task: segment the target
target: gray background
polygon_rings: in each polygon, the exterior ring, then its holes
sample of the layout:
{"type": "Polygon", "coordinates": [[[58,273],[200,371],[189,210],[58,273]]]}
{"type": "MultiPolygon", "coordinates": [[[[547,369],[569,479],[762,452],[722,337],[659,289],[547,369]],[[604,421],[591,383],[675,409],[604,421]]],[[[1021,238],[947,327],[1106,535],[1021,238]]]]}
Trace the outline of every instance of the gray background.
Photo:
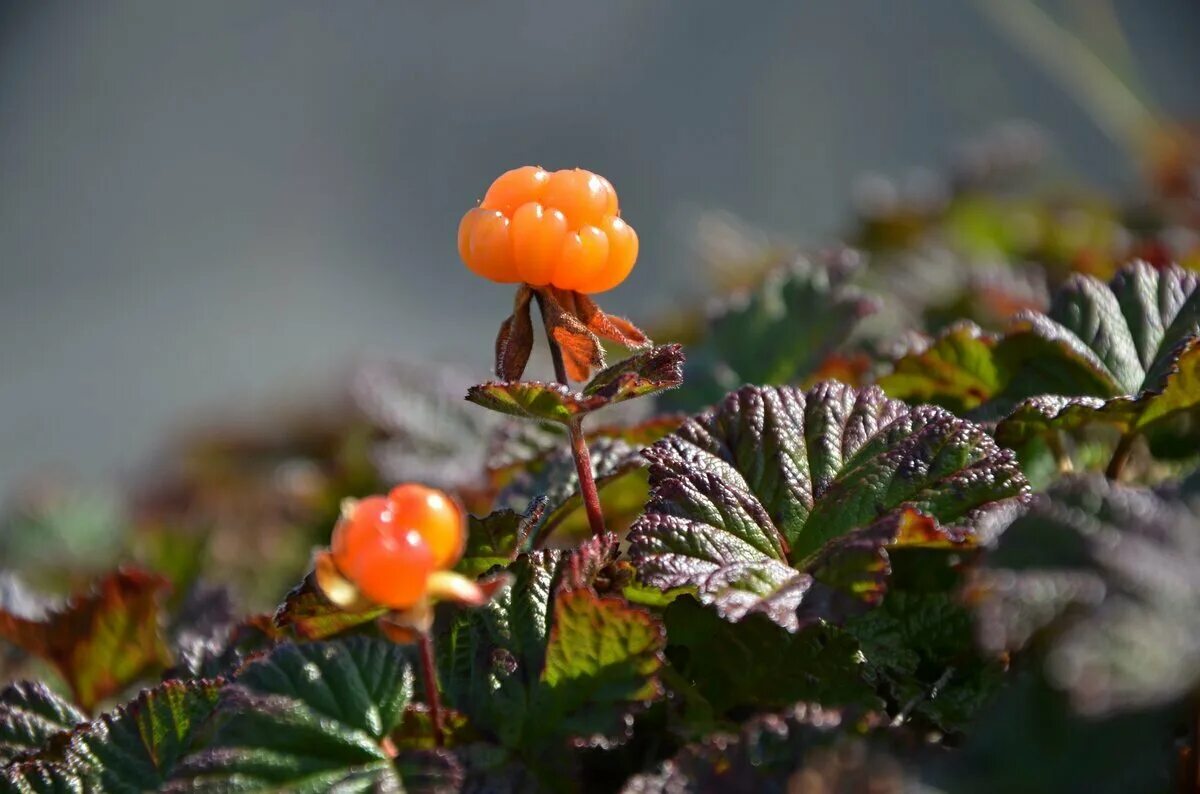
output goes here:
{"type": "MultiPolygon", "coordinates": [[[[722,0],[319,2],[302,0],[199,2],[10,2],[0,4],[0,492],[49,467],[94,482],[131,472],[176,428],[219,413],[252,411],[318,389],[356,357],[395,353],[465,363],[486,375],[492,336],[509,303],[510,290],[473,279],[456,260],[453,237],[459,216],[502,169],[524,163],[588,167],[610,176],[644,244],[639,270],[605,305],[633,316],[670,302],[672,292],[703,293],[690,248],[690,212],[723,207],[765,228],[808,242],[836,235],[856,175],[944,162],[954,143],[1011,116],[1033,119],[1052,135],[1058,171],[1116,191],[1134,183],[1128,159],[1064,92],[966,0],[737,2],[722,0]]],[[[1189,0],[1134,0],[1116,3],[1145,91],[1171,113],[1200,119],[1200,4],[1189,0]]],[[[1104,36],[1104,18],[1090,15],[1088,0],[1046,5],[1104,36]]]]}

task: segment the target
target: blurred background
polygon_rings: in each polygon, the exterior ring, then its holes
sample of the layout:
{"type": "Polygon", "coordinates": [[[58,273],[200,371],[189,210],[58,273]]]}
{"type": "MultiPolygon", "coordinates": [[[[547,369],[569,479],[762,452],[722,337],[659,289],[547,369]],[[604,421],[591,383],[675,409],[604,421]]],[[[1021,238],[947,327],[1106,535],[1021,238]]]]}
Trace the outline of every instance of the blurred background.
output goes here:
{"type": "Polygon", "coordinates": [[[961,0],[728,3],[724,0],[469,3],[147,2],[0,4],[0,489],[7,495],[49,473],[91,485],[118,482],[145,468],[172,435],[217,416],[249,418],[329,392],[354,362],[392,355],[460,364],[481,379],[488,375],[494,331],[510,306],[511,291],[471,277],[456,259],[454,240],[458,219],[500,171],[524,163],[595,169],[611,178],[644,247],[636,276],[604,300],[608,309],[638,318],[708,292],[707,276],[697,273],[697,218],[722,210],[787,239],[816,244],[836,236],[855,200],[871,194],[870,172],[921,180],[921,168],[942,168],[961,142],[1011,118],[1031,120],[1047,134],[1049,177],[1123,194],[1138,190],[1137,166],[1123,147],[1121,97],[1088,96],[1088,77],[1062,65],[1037,32],[1039,13],[1099,54],[1143,102],[1174,118],[1200,118],[1200,5],[1192,0],[969,2],[961,0]]]}

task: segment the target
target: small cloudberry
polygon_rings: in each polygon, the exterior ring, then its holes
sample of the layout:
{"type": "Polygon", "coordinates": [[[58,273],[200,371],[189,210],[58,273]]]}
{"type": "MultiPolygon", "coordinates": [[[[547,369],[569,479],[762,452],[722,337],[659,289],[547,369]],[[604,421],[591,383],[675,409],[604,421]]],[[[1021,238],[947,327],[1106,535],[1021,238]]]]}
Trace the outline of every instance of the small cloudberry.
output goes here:
{"type": "Polygon", "coordinates": [[[441,491],[418,484],[401,484],[386,497],[372,496],[356,502],[336,525],[331,540],[331,554],[334,566],[364,596],[372,602],[395,609],[409,609],[427,596],[434,573],[453,565],[461,555],[465,540],[462,513],[452,499],[441,491]]]}
{"type": "Polygon", "coordinates": [[[459,255],[469,269],[481,276],[501,283],[527,283],[536,287],[548,286],[585,293],[600,293],[619,285],[633,269],[638,253],[638,239],[634,229],[620,218],[617,194],[605,177],[580,169],[549,172],[534,165],[507,171],[492,183],[479,207],[469,210],[460,223],[458,234],[459,255]]]}
{"type": "Polygon", "coordinates": [[[435,568],[444,570],[454,565],[462,555],[465,539],[462,513],[457,504],[442,491],[415,483],[404,483],[394,488],[387,497],[396,521],[417,531],[432,551],[435,568]]]}

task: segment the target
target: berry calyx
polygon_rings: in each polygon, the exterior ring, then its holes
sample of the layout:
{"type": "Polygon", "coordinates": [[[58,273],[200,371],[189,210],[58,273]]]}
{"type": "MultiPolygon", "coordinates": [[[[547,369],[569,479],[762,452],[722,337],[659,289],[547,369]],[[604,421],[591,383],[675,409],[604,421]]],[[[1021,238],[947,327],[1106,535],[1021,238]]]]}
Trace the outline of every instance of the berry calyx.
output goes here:
{"type": "Polygon", "coordinates": [[[461,221],[458,234],[458,251],[466,266],[476,274],[501,283],[524,282],[536,287],[548,286],[585,293],[603,292],[620,284],[632,270],[638,254],[638,238],[634,230],[620,218],[617,194],[606,178],[582,169],[561,170],[552,173],[534,165],[508,171],[492,183],[479,207],[469,211],[461,221]]]}
{"type": "Polygon", "coordinates": [[[441,570],[453,566],[461,557],[465,543],[463,515],[457,504],[442,491],[415,483],[404,483],[392,489],[387,498],[395,521],[418,532],[433,554],[435,568],[441,570]]]}
{"type": "Polygon", "coordinates": [[[397,609],[412,607],[425,596],[430,574],[436,569],[434,553],[419,531],[397,520],[392,504],[382,497],[370,497],[359,502],[335,527],[331,543],[333,561],[338,570],[360,590],[362,594],[375,603],[397,609]]]}

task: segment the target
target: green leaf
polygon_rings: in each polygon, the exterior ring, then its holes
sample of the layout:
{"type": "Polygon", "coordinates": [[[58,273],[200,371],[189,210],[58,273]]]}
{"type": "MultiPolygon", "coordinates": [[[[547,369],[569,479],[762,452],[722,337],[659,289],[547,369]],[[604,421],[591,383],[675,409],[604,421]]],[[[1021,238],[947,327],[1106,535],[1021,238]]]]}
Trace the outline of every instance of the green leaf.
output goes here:
{"type": "Polygon", "coordinates": [[[865,678],[889,701],[890,709],[899,721],[919,720],[943,732],[962,731],[976,714],[999,691],[1003,670],[997,662],[983,658],[976,649],[971,612],[958,602],[954,594],[946,592],[916,593],[895,591],[887,595],[881,607],[847,621],[846,631],[858,640],[863,658],[865,678]]]}
{"type": "Polygon", "coordinates": [[[599,397],[604,399],[606,405],[612,405],[631,399],[650,395],[678,387],[683,381],[684,356],[681,345],[669,344],[656,347],[628,358],[597,373],[583,389],[583,395],[593,398],[599,397]]]}
{"type": "Polygon", "coordinates": [[[596,374],[580,393],[563,384],[528,381],[489,382],[473,386],[468,390],[467,399],[488,409],[524,419],[569,424],[578,418],[607,406],[677,387],[682,381],[683,352],[680,345],[663,345],[633,356],[596,374]]]}
{"type": "Polygon", "coordinates": [[[1056,293],[1048,315],[1028,310],[1017,315],[1000,339],[988,337],[969,324],[952,327],[922,348],[896,360],[892,373],[881,378],[880,385],[893,396],[916,402],[934,402],[960,412],[985,405],[988,415],[1010,414],[997,426],[996,439],[1004,445],[1019,446],[1034,436],[1056,430],[1073,431],[1098,423],[1115,426],[1123,432],[1143,431],[1158,421],[1200,406],[1200,297],[1197,275],[1174,265],[1159,270],[1144,262],[1135,262],[1122,269],[1108,285],[1090,276],[1077,275],[1056,293]]]}
{"type": "Polygon", "coordinates": [[[977,530],[990,537],[996,523],[1006,521],[1028,487],[1011,453],[998,448],[982,428],[929,405],[910,409],[874,388],[858,390],[831,381],[810,389],[746,387],[728,396],[721,405],[686,422],[679,431],[650,448],[652,499],[630,534],[630,554],[643,582],[664,589],[694,587],[700,600],[735,622],[756,611],[794,632],[803,622],[840,617],[830,607],[832,591],[849,589],[849,596],[878,599],[879,567],[890,545],[954,546],[969,542],[977,530]],[[844,556],[863,569],[847,571],[844,556]]]}
{"type": "MultiPolygon", "coordinates": [[[[510,480],[497,496],[497,504],[512,506],[522,505],[542,496],[545,500],[545,508],[532,529],[532,537],[551,531],[583,506],[574,456],[563,440],[563,444],[557,445],[535,460],[529,461],[518,471],[513,472],[510,480]]],[[[645,476],[638,482],[629,482],[635,478],[628,476],[644,469],[647,464],[642,455],[642,447],[627,442],[618,437],[596,436],[589,443],[589,454],[606,519],[615,526],[620,516],[638,513],[646,500],[645,476]],[[632,499],[614,499],[625,496],[622,485],[632,490],[632,499]]]]}
{"type": "Polygon", "coordinates": [[[74,770],[87,769],[87,777],[104,792],[157,790],[170,776],[176,764],[190,748],[195,732],[216,705],[219,682],[200,679],[191,681],[169,681],[145,691],[131,702],[76,731],[72,737],[66,753],[68,767],[74,770]]]}
{"type": "Polygon", "coordinates": [[[459,573],[476,578],[497,565],[504,566],[513,560],[541,521],[546,511],[548,500],[545,496],[536,496],[531,499],[525,513],[519,513],[510,509],[498,510],[482,518],[468,516],[468,533],[464,553],[456,568],[459,573]]]}
{"type": "Polygon", "coordinates": [[[249,665],[222,692],[215,716],[215,733],[206,746],[177,767],[168,791],[256,791],[267,789],[299,792],[393,790],[401,788],[398,774],[381,742],[398,722],[412,692],[413,676],[404,649],[390,642],[367,637],[354,637],[341,641],[279,646],[267,658],[249,665]]]}
{"type": "Polygon", "coordinates": [[[611,736],[623,737],[631,728],[632,718],[628,706],[658,699],[663,693],[657,675],[662,665],[665,634],[661,623],[647,612],[615,597],[601,597],[589,589],[576,589],[560,593],[555,600],[554,617],[541,683],[533,699],[533,708],[541,720],[553,725],[553,732],[565,731],[580,745],[605,746],[611,736]]]}
{"type": "Polygon", "coordinates": [[[272,617],[272,622],[275,627],[296,637],[311,640],[326,639],[342,632],[371,623],[387,612],[386,608],[372,608],[361,611],[349,611],[331,604],[320,591],[310,573],[302,582],[286,594],[285,598],[272,617]]]}
{"type": "Polygon", "coordinates": [[[1162,493],[1118,485],[1096,476],[1064,479],[1036,501],[1031,511],[1012,525],[971,587],[984,647],[998,652],[1017,649],[1038,638],[1046,677],[1052,685],[1068,693],[1075,710],[1088,715],[1159,706],[1184,696],[1200,683],[1200,517],[1172,492],[1162,493]]]}
{"type": "Polygon", "coordinates": [[[183,755],[191,747],[196,730],[210,714],[216,702],[220,684],[216,681],[199,679],[190,681],[171,680],[144,691],[132,701],[90,722],[84,722],[44,739],[36,754],[28,756],[6,770],[8,782],[18,790],[67,790],[129,792],[159,790],[183,755]]]}
{"type": "Polygon", "coordinates": [[[42,683],[31,681],[18,681],[0,690],[0,764],[5,764],[17,756],[36,751],[54,735],[69,730],[86,719],[85,715],[54,693],[42,683]]]}
{"type": "MultiPolygon", "coordinates": [[[[667,656],[672,666],[690,686],[692,695],[701,697],[712,717],[730,719],[748,709],[783,708],[800,701],[818,703],[826,707],[855,705],[879,710],[884,705],[864,679],[864,667],[857,642],[846,633],[824,625],[812,625],[792,634],[761,615],[753,615],[736,624],[729,623],[690,597],[675,599],[665,610],[664,619],[668,634],[667,656]]],[[[688,720],[703,728],[706,715],[689,703],[688,720]]]]}
{"type": "Polygon", "coordinates": [[[799,257],[788,266],[772,271],[754,293],[736,296],[714,312],[705,339],[690,348],[684,388],[667,395],[666,404],[673,409],[693,410],[714,403],[726,392],[745,383],[780,384],[798,383],[816,370],[829,354],[842,346],[860,321],[879,309],[877,300],[846,284],[856,268],[852,265],[824,266],[799,257]]]}
{"type": "Polygon", "coordinates": [[[119,571],[100,580],[92,591],[75,596],[64,606],[38,618],[25,617],[6,610],[0,610],[0,637],[53,664],[71,689],[76,703],[89,712],[100,702],[142,677],[166,666],[168,653],[160,628],[162,620],[162,599],[169,586],[165,579],[140,570],[129,569],[119,571]]]}
{"type": "Polygon", "coordinates": [[[600,407],[603,403],[602,399],[592,399],[573,391],[564,384],[533,381],[515,382],[488,382],[470,387],[466,400],[491,410],[524,419],[569,424],[578,416],[584,415],[595,407],[600,407]]]}
{"type": "Polygon", "coordinates": [[[660,623],[648,613],[617,598],[598,594],[592,586],[617,556],[617,539],[611,535],[586,541],[574,552],[547,550],[519,556],[508,568],[514,583],[486,606],[460,613],[446,635],[439,640],[441,677],[448,705],[466,714],[474,727],[511,750],[548,765],[562,764],[561,752],[567,744],[611,744],[627,738],[632,713],[659,694],[657,672],[662,663],[662,631],[660,623]]]}
{"type": "Polygon", "coordinates": [[[916,404],[928,403],[938,405],[958,414],[974,409],[997,394],[1010,377],[995,354],[996,338],[984,332],[972,322],[962,322],[949,327],[934,339],[923,338],[919,344],[894,362],[892,372],[880,378],[877,383],[889,396],[916,404]]]}

